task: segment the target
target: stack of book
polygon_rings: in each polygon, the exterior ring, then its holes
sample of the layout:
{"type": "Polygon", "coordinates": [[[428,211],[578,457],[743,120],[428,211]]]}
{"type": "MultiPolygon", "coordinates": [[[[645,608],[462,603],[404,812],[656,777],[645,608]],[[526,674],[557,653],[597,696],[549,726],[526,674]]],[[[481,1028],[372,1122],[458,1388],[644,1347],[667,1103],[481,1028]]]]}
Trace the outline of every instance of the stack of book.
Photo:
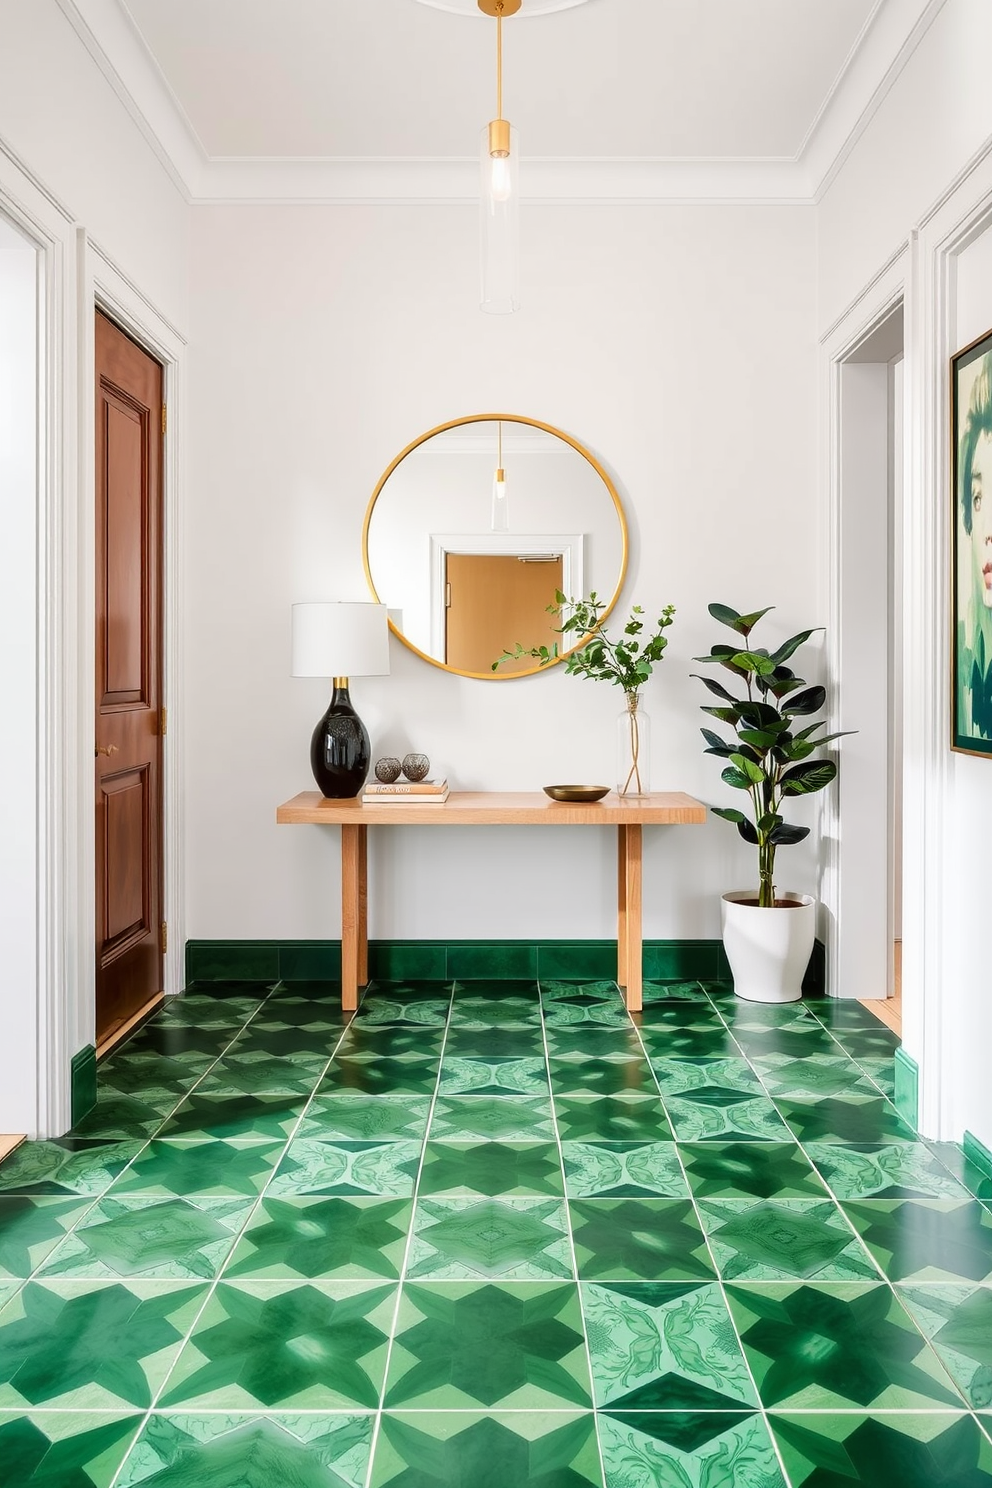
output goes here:
{"type": "Polygon", "coordinates": [[[425,779],[417,782],[397,781],[390,784],[372,780],[366,784],[362,796],[362,803],[366,805],[387,804],[392,805],[398,802],[408,802],[417,804],[442,803],[447,799],[449,792],[447,779],[425,779]]]}

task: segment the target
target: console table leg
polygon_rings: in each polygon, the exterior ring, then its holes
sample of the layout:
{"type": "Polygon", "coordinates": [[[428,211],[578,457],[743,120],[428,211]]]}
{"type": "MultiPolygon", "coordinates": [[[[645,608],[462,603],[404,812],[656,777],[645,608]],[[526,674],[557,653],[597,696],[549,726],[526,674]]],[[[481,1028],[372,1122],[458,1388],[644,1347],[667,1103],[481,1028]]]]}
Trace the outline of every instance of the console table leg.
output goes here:
{"type": "Polygon", "coordinates": [[[642,1007],[642,826],[630,824],[625,827],[625,908],[626,930],[626,1004],[628,1011],[640,1011],[642,1007]]]}
{"type": "Polygon", "coordinates": [[[618,898],[617,933],[617,982],[621,989],[626,989],[628,976],[628,945],[627,941],[628,929],[627,898],[627,826],[620,823],[617,828],[618,864],[617,890],[618,898]]]}
{"type": "Polygon", "coordinates": [[[362,825],[357,828],[359,835],[358,899],[358,940],[357,973],[359,987],[365,987],[369,981],[368,968],[368,888],[367,847],[368,831],[367,826],[362,825]]]}
{"type": "Polygon", "coordinates": [[[364,928],[364,910],[366,895],[363,835],[366,829],[358,825],[346,824],[341,826],[342,906],[341,979],[343,1011],[354,1011],[358,1005],[358,988],[361,980],[360,973],[361,950],[364,928]]]}

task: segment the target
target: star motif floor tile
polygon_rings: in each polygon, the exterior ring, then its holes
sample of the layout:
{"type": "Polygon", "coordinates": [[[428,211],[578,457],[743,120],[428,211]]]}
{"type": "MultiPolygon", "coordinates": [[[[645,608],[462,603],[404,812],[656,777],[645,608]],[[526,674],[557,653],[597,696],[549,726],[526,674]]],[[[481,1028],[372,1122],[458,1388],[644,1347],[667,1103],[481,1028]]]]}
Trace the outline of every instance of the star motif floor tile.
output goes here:
{"type": "Polygon", "coordinates": [[[697,981],[644,981],[642,989],[642,999],[645,1004],[676,1002],[691,1002],[708,1003],[708,996],[701,982],[697,981]]]}
{"type": "MultiPolygon", "coordinates": [[[[743,1058],[743,1051],[728,1029],[714,1020],[701,1027],[645,1021],[642,1027],[642,1039],[651,1065],[659,1065],[666,1060],[705,1058],[717,1060],[743,1058]]],[[[649,1009],[642,1015],[646,1020],[658,1013],[663,1005],[658,1005],[649,1009]]]]}
{"type": "Polygon", "coordinates": [[[26,1279],[65,1239],[67,1235],[90,1207],[90,1200],[82,1199],[11,1194],[0,1196],[0,1278],[26,1279]]]}
{"type": "Polygon", "coordinates": [[[245,1138],[262,1139],[288,1136],[298,1123],[306,1105],[306,1096],[257,1094],[221,1093],[201,1094],[199,1086],[160,1128],[159,1135],[168,1138],[245,1138]]]}
{"type": "Polygon", "coordinates": [[[221,1282],[211,1295],[174,1366],[157,1406],[161,1409],[275,1410],[360,1408],[374,1410],[379,1404],[395,1302],[395,1286],[352,1283],[221,1282]]]}
{"type": "Polygon", "coordinates": [[[166,1377],[207,1294],[207,1286],[145,1281],[117,1282],[48,1280],[28,1283],[12,1303],[0,1313],[0,1409],[116,1410],[149,1408],[166,1377]]]}
{"type": "Polygon", "coordinates": [[[880,1284],[833,1283],[825,1284],[730,1285],[726,1295],[764,1407],[773,1409],[894,1411],[907,1410],[961,1410],[965,1402],[890,1287],[880,1284]]]}
{"type": "Polygon", "coordinates": [[[551,979],[546,980],[542,979],[540,986],[540,996],[542,1005],[546,1013],[550,1005],[560,1003],[571,1005],[612,1004],[616,1005],[623,1002],[616,982],[607,980],[587,981],[551,979]]]}
{"type": "Polygon", "coordinates": [[[830,1281],[861,1279],[879,1280],[879,1271],[832,1200],[796,1199],[759,1200],[701,1199],[698,1204],[700,1219],[722,1280],[816,1279],[830,1281]]]}
{"type": "Polygon", "coordinates": [[[889,1100],[894,1100],[895,1094],[895,1066],[893,1057],[862,1057],[859,1062],[866,1075],[882,1092],[889,1100]]]}
{"type": "Polygon", "coordinates": [[[556,1196],[563,1193],[561,1164],[557,1146],[551,1143],[517,1143],[487,1141],[479,1143],[427,1142],[419,1188],[420,1196],[481,1196],[496,1197],[556,1196]]]}
{"type": "Polygon", "coordinates": [[[641,1042],[635,1030],[628,1025],[616,1026],[587,1023],[557,1027],[548,1027],[546,1034],[549,1058],[556,1059],[574,1056],[600,1058],[641,1058],[643,1052],[641,1042]]]}
{"type": "Polygon", "coordinates": [[[636,1197],[640,1196],[687,1197],[689,1192],[677,1151],[671,1142],[642,1141],[621,1143],[593,1142],[565,1142],[562,1148],[566,1193],[571,1197],[636,1197]]]}
{"type": "Polygon", "coordinates": [[[271,1141],[246,1143],[218,1140],[192,1141],[152,1139],[111,1190],[114,1197],[131,1192],[160,1196],[183,1195],[253,1196],[261,1193],[270,1178],[284,1149],[284,1143],[271,1141]]]}
{"type": "Polygon", "coordinates": [[[684,1097],[697,1090],[711,1088],[751,1096],[762,1096],[766,1093],[760,1081],[744,1058],[711,1059],[698,1058],[665,1061],[657,1064],[656,1071],[663,1098],[684,1097]]]}
{"type": "Polygon", "coordinates": [[[368,1096],[349,1094],[345,1095],[317,1095],[308,1109],[296,1135],[309,1138],[356,1140],[394,1139],[412,1140],[422,1138],[426,1133],[431,1106],[431,1098],[423,1096],[368,1096]]]}
{"type": "Polygon", "coordinates": [[[513,1201],[423,1198],[417,1202],[406,1274],[408,1278],[540,1280],[572,1277],[572,1257],[565,1206],[560,1200],[520,1199],[513,1201]]]}
{"type": "Polygon", "coordinates": [[[789,1097],[799,1100],[813,1100],[838,1096],[854,1096],[877,1097],[878,1091],[866,1077],[861,1067],[852,1060],[841,1057],[820,1056],[808,1059],[774,1055],[755,1061],[765,1085],[774,1098],[789,1097]]]}
{"type": "Polygon", "coordinates": [[[201,1080],[196,1089],[197,1096],[238,1097],[244,1095],[305,1097],[313,1092],[327,1064],[323,1056],[297,1057],[289,1065],[273,1061],[260,1053],[222,1058],[201,1080]]]}
{"type": "Polygon", "coordinates": [[[425,1029],[443,1028],[448,1021],[450,1001],[447,997],[407,1002],[377,993],[363,1001],[358,1013],[350,1026],[356,1031],[368,1028],[408,1024],[425,1029]]]}
{"type": "Polygon", "coordinates": [[[680,1096],[665,1095],[664,1105],[678,1142],[731,1142],[787,1142],[791,1135],[771,1101],[763,1095],[752,1095],[720,1085],[709,1085],[699,1087],[680,1096]]]}
{"type": "Polygon", "coordinates": [[[0,1411],[0,1462],[4,1467],[4,1488],[109,1488],[144,1418],[142,1413],[96,1412],[69,1412],[44,1410],[38,1412],[0,1411]]]}
{"type": "Polygon", "coordinates": [[[289,1196],[263,1199],[234,1251],[225,1270],[225,1279],[244,1277],[283,1279],[339,1278],[348,1279],[398,1279],[405,1247],[411,1207],[409,1200],[332,1197],[289,1196]]]}
{"type": "Polygon", "coordinates": [[[431,1140],[467,1140],[473,1138],[510,1141],[517,1140],[553,1141],[555,1136],[550,1101],[546,1097],[486,1096],[439,1096],[435,1105],[430,1130],[431,1140]]]}
{"type": "Polygon", "coordinates": [[[505,1058],[544,1058],[544,1034],[540,1026],[518,1028],[466,1028],[456,1027],[449,1029],[444,1049],[445,1059],[470,1057],[486,1059],[505,1058]]]}
{"type": "Polygon", "coordinates": [[[404,1285],[391,1358],[384,1402],[388,1408],[405,1407],[436,1411],[463,1409],[571,1409],[591,1406],[588,1362],[577,1288],[572,1284],[541,1285],[529,1282],[423,1282],[404,1285]]]}
{"type": "Polygon", "coordinates": [[[901,1119],[895,1107],[881,1096],[863,1098],[826,1098],[808,1101],[780,1098],[776,1103],[785,1121],[800,1142],[831,1142],[848,1144],[906,1142],[917,1142],[917,1136],[911,1127],[901,1119]]]}
{"type": "Polygon", "coordinates": [[[630,1029],[630,1018],[621,1002],[612,999],[571,997],[548,1001],[544,1005],[544,1024],[547,1031],[590,1025],[620,1029],[630,1029]]]}
{"type": "Polygon", "coordinates": [[[450,1411],[426,1413],[385,1412],[374,1455],[370,1488],[454,1488],[471,1484],[473,1488],[524,1488],[530,1484],[543,1488],[602,1488],[603,1482],[592,1411],[573,1415],[537,1411],[479,1413],[450,1411]]]}
{"type": "Polygon", "coordinates": [[[899,1298],[931,1344],[973,1411],[992,1412],[992,1288],[987,1286],[930,1284],[926,1286],[904,1286],[897,1288],[899,1298]]]}
{"type": "Polygon", "coordinates": [[[710,1279],[715,1275],[706,1245],[690,1201],[663,1199],[586,1199],[570,1201],[569,1208],[579,1277],[584,1280],[622,1281],[685,1280],[710,1279]]]}
{"type": "Polygon", "coordinates": [[[739,1488],[786,1488],[768,1430],[760,1415],[742,1410],[695,1412],[625,1412],[612,1410],[598,1413],[597,1423],[607,1483],[612,1488],[653,1488],[657,1485],[687,1488],[711,1484],[739,1488]]]}
{"type": "Polygon", "coordinates": [[[469,1058],[446,1058],[438,1090],[444,1096],[475,1093],[482,1095],[504,1094],[539,1095],[548,1091],[547,1067],[544,1058],[509,1058],[497,1061],[469,1058]]]}
{"type": "Polygon", "coordinates": [[[731,1142],[708,1144],[678,1144],[691,1189],[697,1198],[709,1197],[778,1199],[827,1196],[824,1184],[797,1144],[731,1142]]]}
{"type": "Polygon", "coordinates": [[[892,1282],[917,1281],[981,1282],[992,1281],[992,1214],[977,1201],[872,1199],[845,1203],[843,1208],[886,1275],[892,1282]]]}
{"type": "Polygon", "coordinates": [[[427,1056],[434,1057],[439,1054],[444,1038],[444,1028],[403,1023],[397,1024],[349,1026],[336,1052],[343,1056],[373,1055],[377,1057],[427,1056]]]}
{"type": "Polygon", "coordinates": [[[159,1129],[170,1112],[183,1098],[184,1092],[178,1090],[168,1097],[162,1095],[146,1100],[120,1094],[112,1090],[98,1089],[96,1104],[72,1130],[73,1137],[114,1139],[119,1141],[133,1140],[142,1135],[148,1137],[159,1129]]]}
{"type": "Polygon", "coordinates": [[[157,1108],[179,1100],[200,1077],[200,1071],[181,1060],[154,1056],[139,1057],[120,1054],[105,1061],[98,1068],[98,1089],[105,1094],[114,1093],[144,1100],[157,1108]]]}
{"type": "Polygon", "coordinates": [[[685,1282],[640,1284],[582,1284],[582,1300],[597,1407],[627,1411],[712,1411],[756,1407],[758,1402],[720,1287],[712,1283],[685,1282]]]}
{"type": "Polygon", "coordinates": [[[87,1211],[68,1238],[46,1258],[42,1276],[186,1279],[215,1277],[252,1209],[252,1201],[199,1195],[161,1199],[145,1194],[106,1195],[87,1211]]]}
{"type": "Polygon", "coordinates": [[[598,1058],[578,1056],[571,1056],[566,1058],[551,1058],[548,1066],[552,1092],[562,1096],[573,1094],[604,1095],[647,1094],[653,1096],[657,1094],[657,1084],[651,1068],[642,1057],[598,1058]]]}
{"type": "Polygon", "coordinates": [[[146,1483],[156,1488],[279,1488],[365,1488],[375,1418],[373,1414],[326,1413],[254,1414],[231,1412],[188,1414],[180,1411],[150,1416],[116,1480],[115,1488],[135,1488],[146,1483]]]}
{"type": "Polygon", "coordinates": [[[516,1028],[541,1028],[541,1014],[539,1005],[535,999],[508,994],[499,1000],[463,995],[457,997],[452,1008],[449,1027],[453,1031],[457,1029],[516,1028]]]}
{"type": "Polygon", "coordinates": [[[25,1142],[0,1164],[0,1194],[27,1194],[39,1196],[96,1196],[105,1191],[143,1148],[143,1140],[127,1141],[112,1139],[77,1139],[70,1136],[58,1140],[25,1142]]]}
{"type": "Polygon", "coordinates": [[[861,1144],[809,1143],[806,1152],[836,1198],[843,1200],[866,1198],[968,1198],[968,1191],[958,1180],[954,1179],[923,1143],[861,1144]]]}
{"type": "Polygon", "coordinates": [[[437,1084],[438,1066],[435,1059],[411,1056],[372,1058],[363,1056],[336,1057],[319,1088],[319,1095],[332,1095],[347,1092],[370,1094],[387,1094],[432,1095],[437,1084]]]}
{"type": "Polygon", "coordinates": [[[554,1106],[561,1142],[592,1140],[615,1142],[638,1140],[672,1141],[672,1133],[661,1101],[651,1096],[630,1095],[619,1097],[591,1097],[587,1096],[555,1097],[554,1106]]]}
{"type": "Polygon", "coordinates": [[[343,1194],[391,1197],[413,1196],[423,1146],[420,1142],[392,1141],[348,1142],[300,1138],[290,1143],[267,1190],[269,1195],[296,1194],[343,1194]]]}
{"type": "Polygon", "coordinates": [[[943,1414],[866,1415],[825,1413],[817,1415],[772,1415],[769,1420],[793,1488],[852,1488],[898,1484],[900,1488],[988,1488],[992,1483],[992,1443],[972,1417],[943,1414]]]}

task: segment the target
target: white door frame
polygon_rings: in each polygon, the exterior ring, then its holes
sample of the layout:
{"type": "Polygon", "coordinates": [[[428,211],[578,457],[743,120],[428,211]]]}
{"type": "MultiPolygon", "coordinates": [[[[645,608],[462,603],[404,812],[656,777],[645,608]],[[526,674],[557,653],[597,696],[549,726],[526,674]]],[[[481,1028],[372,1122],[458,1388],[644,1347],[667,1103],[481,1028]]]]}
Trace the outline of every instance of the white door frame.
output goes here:
{"type": "Polygon", "coordinates": [[[448,554],[465,555],[535,557],[553,553],[562,557],[562,592],[568,597],[584,594],[584,534],[551,534],[481,533],[469,534],[431,533],[430,538],[430,589],[431,653],[434,658],[443,661],[446,653],[446,562],[448,554]]]}
{"type": "Polygon", "coordinates": [[[30,1137],[60,1133],[69,1126],[73,1006],[77,994],[66,948],[78,933],[72,853],[75,820],[76,680],[68,662],[76,616],[69,599],[75,575],[74,529],[77,498],[77,415],[76,392],[77,306],[76,240],[71,214],[0,140],[0,207],[38,252],[38,330],[36,524],[36,616],[24,616],[36,636],[37,716],[33,735],[29,719],[17,719],[27,749],[34,752],[36,772],[35,974],[32,985],[11,989],[11,995],[33,1002],[33,1030],[8,1052],[29,1075],[7,1122],[30,1137]]]}

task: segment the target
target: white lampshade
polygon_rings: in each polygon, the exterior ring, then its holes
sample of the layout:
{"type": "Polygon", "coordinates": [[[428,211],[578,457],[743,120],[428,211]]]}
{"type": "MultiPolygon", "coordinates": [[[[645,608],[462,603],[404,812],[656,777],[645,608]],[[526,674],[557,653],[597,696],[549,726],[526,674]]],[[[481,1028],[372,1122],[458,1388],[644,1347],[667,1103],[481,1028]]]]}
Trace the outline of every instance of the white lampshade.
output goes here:
{"type": "Polygon", "coordinates": [[[299,677],[341,677],[383,675],[389,674],[388,624],[386,606],[369,602],[330,602],[326,603],[301,603],[292,605],[292,675],[299,677]]]}

